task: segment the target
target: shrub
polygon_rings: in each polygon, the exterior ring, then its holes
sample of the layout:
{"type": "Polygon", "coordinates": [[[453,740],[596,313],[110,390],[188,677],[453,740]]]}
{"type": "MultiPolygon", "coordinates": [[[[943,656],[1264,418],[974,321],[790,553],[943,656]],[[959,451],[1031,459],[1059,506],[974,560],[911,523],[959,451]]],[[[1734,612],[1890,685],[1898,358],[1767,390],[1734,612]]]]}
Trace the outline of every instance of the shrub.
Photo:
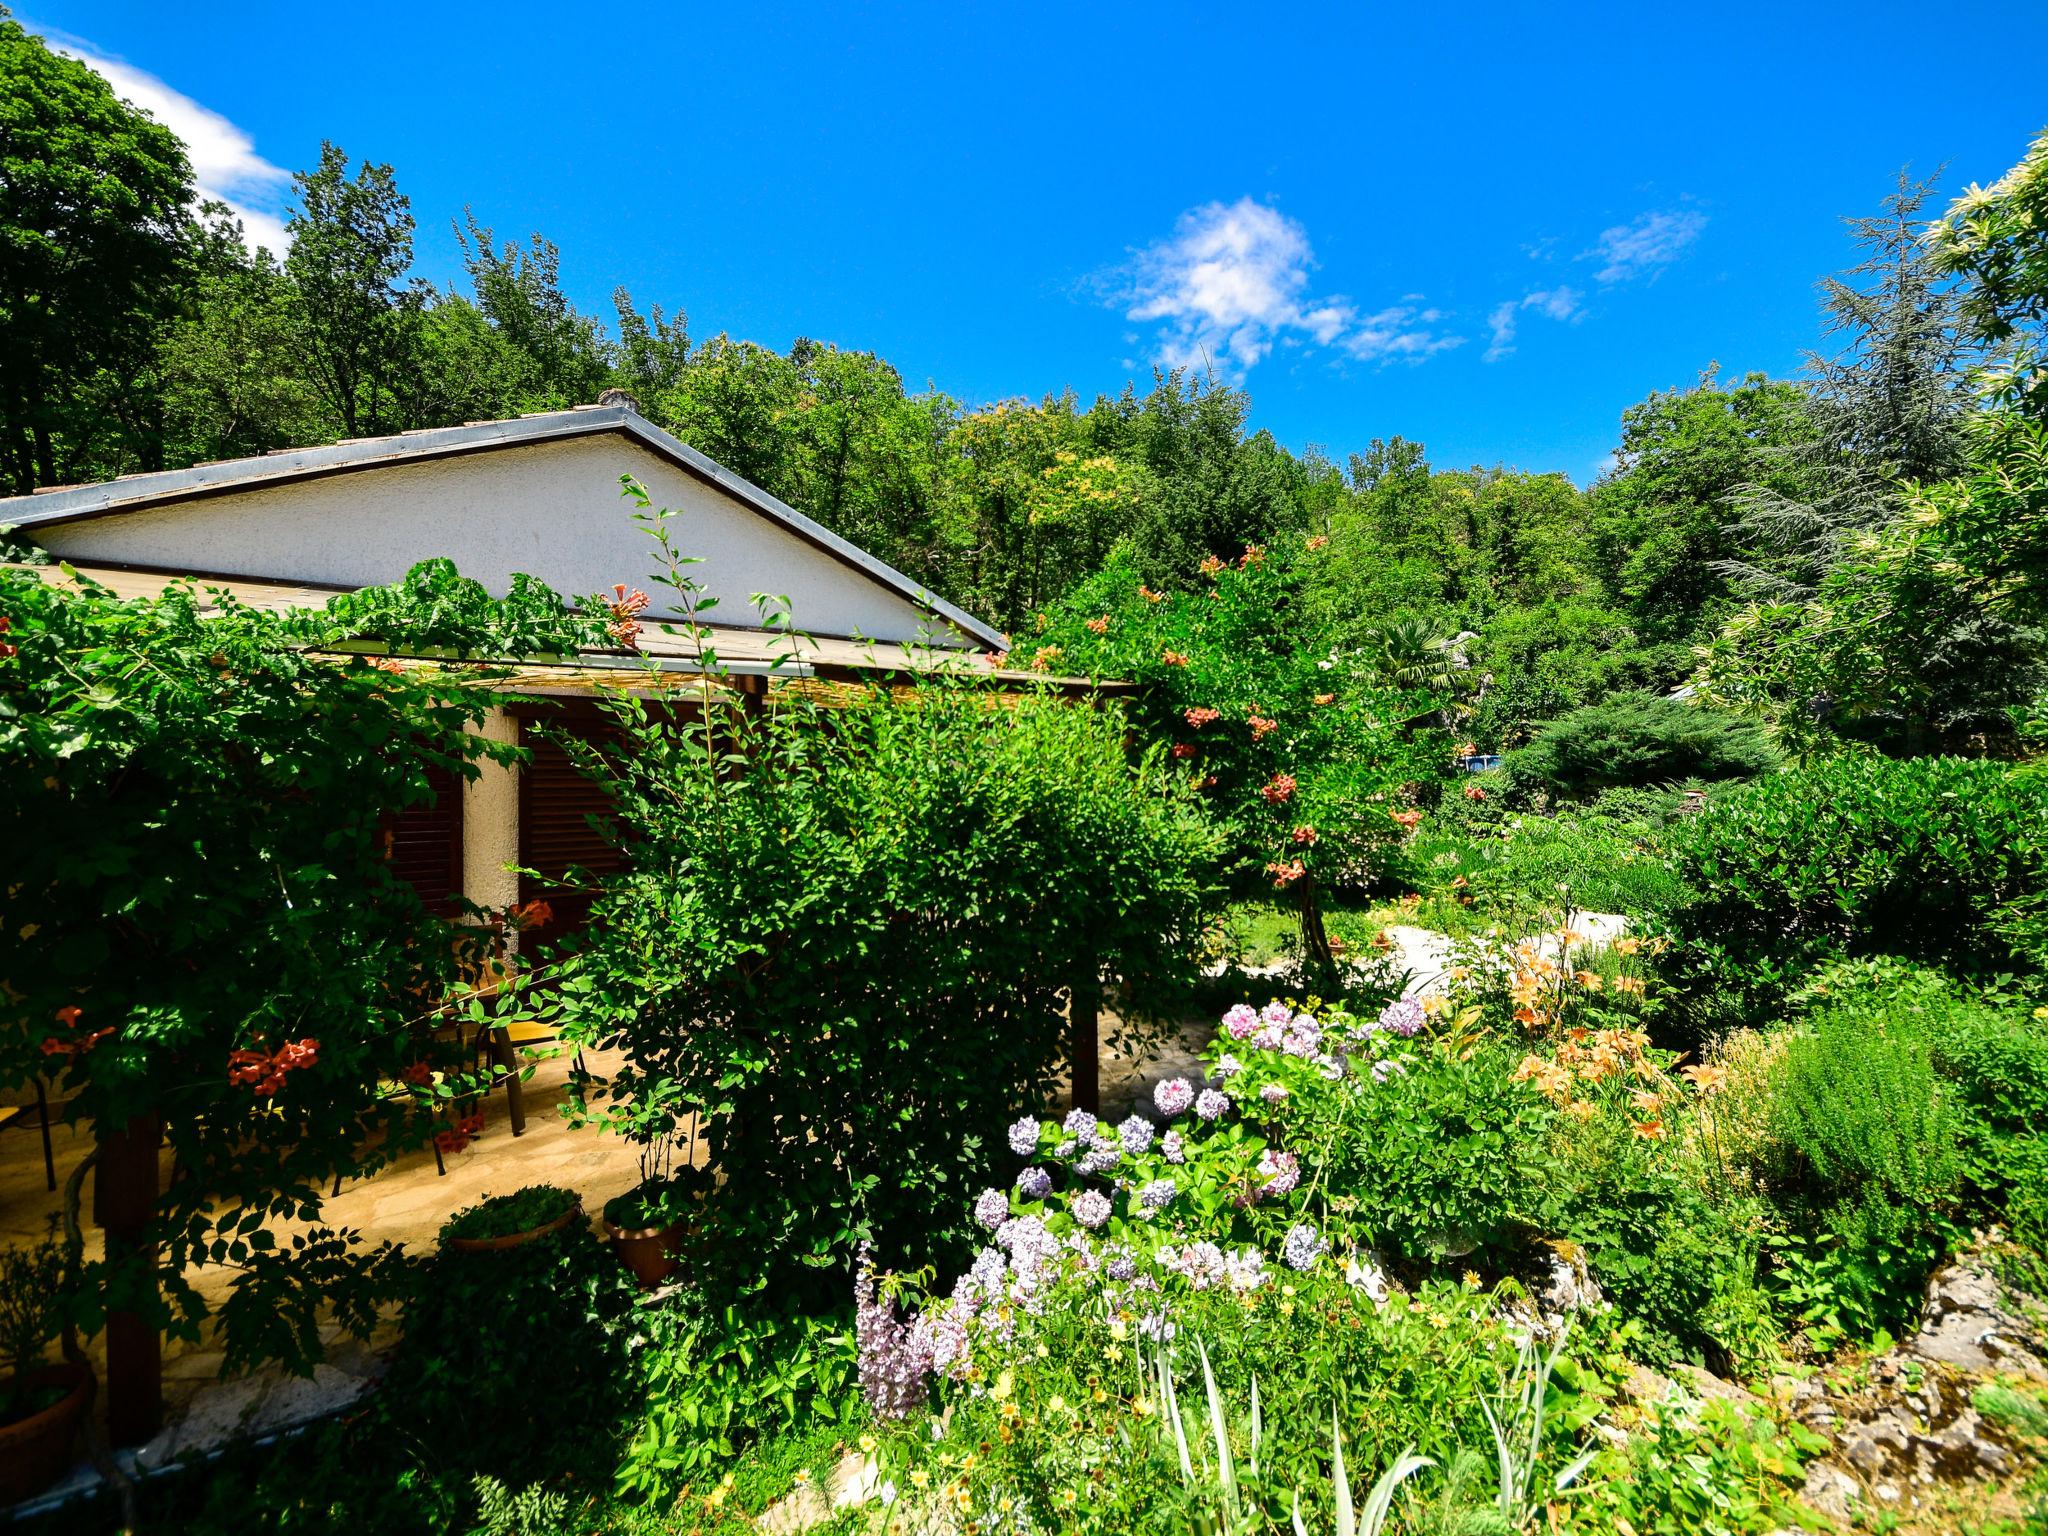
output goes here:
{"type": "Polygon", "coordinates": [[[1750,778],[1780,766],[1780,757],[1756,722],[1651,694],[1623,694],[1578,709],[1538,728],[1530,742],[1507,757],[1506,771],[1519,788],[1543,790],[1561,798],[1578,799],[1611,788],[1651,786],[1692,779],[1750,778]]]}
{"type": "Polygon", "coordinates": [[[1679,890],[1668,916],[1693,1030],[1764,1022],[1815,966],[1834,958],[1888,954],[1931,963],[1958,974],[2037,973],[2048,956],[2048,784],[2013,775],[1996,764],[1956,759],[1889,760],[1849,758],[1775,775],[1711,801],[1673,840],[1679,890]]]}
{"type": "Polygon", "coordinates": [[[1471,1051],[1429,1042],[1376,1089],[1358,1093],[1330,1149],[1327,1176],[1333,1204],[1389,1254],[1419,1264],[1477,1258],[1498,1267],[1526,1245],[1536,1229],[1541,1192],[1550,1171],[1545,1150],[1550,1108],[1513,1076],[1514,1055],[1490,1044],[1471,1051]]]}
{"type": "Polygon", "coordinates": [[[1922,1019],[1909,1009],[1891,1010],[1853,1000],[1818,1013],[1788,1044],[1772,1084],[1771,1138],[1765,1176],[1795,1235],[1817,1234],[1818,1241],[1798,1244],[1811,1264],[1808,1280],[1834,1292],[1832,1309],[1852,1333],[1888,1324],[1902,1314],[1940,1250],[1942,1235],[1957,1207],[1964,1168],[1960,1120],[1951,1089],[1938,1078],[1922,1019]]]}
{"type": "Polygon", "coordinates": [[[592,1449],[617,1444],[622,1417],[635,1392],[629,1344],[638,1291],[614,1255],[581,1222],[510,1249],[474,1253],[444,1250],[421,1264],[401,1319],[403,1335],[378,1398],[403,1417],[405,1438],[428,1451],[432,1465],[521,1482],[565,1474],[589,1480],[599,1462],[592,1449]]]}
{"type": "Polygon", "coordinates": [[[1192,974],[1215,838],[1156,752],[1131,767],[1119,714],[1037,697],[1000,709],[976,689],[934,683],[897,698],[880,692],[830,714],[783,693],[754,721],[708,706],[712,725],[621,707],[630,752],[588,761],[609,789],[628,869],[605,883],[590,936],[563,984],[564,1032],[579,1044],[624,1052],[624,1067],[592,1091],[599,1115],[639,1140],[663,1136],[694,1112],[721,1182],[706,1202],[706,1252],[731,1256],[735,1277],[754,1287],[793,1285],[839,1306],[854,1242],[865,1233],[890,1257],[962,1236],[966,1199],[997,1155],[1007,1117],[1048,1095],[1066,1058],[1066,990],[1106,979],[1132,1001],[1192,974]]]}

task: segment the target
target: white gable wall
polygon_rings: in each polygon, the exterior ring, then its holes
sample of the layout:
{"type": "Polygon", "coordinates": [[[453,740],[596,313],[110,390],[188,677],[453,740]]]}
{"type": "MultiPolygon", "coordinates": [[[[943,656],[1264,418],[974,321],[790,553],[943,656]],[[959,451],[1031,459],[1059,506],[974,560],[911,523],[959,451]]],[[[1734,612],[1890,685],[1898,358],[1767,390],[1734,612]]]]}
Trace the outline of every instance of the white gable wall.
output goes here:
{"type": "Polygon", "coordinates": [[[757,624],[751,592],[788,596],[793,624],[814,634],[959,644],[963,638],[890,589],[619,433],[605,433],[355,471],[37,528],[36,537],[53,555],[80,563],[123,564],[355,587],[394,582],[418,561],[443,556],[499,596],[515,572],[528,572],[571,599],[624,583],[648,591],[653,616],[675,617],[670,590],[655,585],[655,548],[619,492],[622,473],[637,477],[658,506],[678,512],[668,525],[680,552],[703,559],[684,570],[721,600],[707,617],[722,624],[757,624]]]}

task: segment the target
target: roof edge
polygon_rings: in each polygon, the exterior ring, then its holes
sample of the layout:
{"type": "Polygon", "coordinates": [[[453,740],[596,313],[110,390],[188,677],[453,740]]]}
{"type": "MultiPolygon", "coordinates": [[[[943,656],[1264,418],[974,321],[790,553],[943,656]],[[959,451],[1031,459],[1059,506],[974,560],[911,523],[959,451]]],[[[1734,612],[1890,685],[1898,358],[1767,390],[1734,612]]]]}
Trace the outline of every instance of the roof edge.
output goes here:
{"type": "Polygon", "coordinates": [[[940,620],[994,651],[1007,651],[1008,637],[685,443],[625,405],[599,405],[455,427],[424,429],[388,437],[356,440],[138,475],[0,500],[0,524],[31,530],[260,488],[408,463],[611,432],[620,433],[940,620]]]}

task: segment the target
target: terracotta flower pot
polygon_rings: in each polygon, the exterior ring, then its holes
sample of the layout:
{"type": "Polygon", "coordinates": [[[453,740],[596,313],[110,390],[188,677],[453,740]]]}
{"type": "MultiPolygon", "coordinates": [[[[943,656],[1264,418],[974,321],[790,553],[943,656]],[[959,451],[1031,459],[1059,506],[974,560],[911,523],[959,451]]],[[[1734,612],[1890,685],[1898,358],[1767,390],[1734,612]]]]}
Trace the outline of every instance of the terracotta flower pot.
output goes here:
{"type": "Polygon", "coordinates": [[[622,1262],[643,1289],[653,1289],[669,1278],[680,1266],[680,1255],[684,1238],[684,1226],[679,1223],[663,1227],[625,1229],[606,1218],[604,1226],[622,1262]]]}
{"type": "Polygon", "coordinates": [[[500,1251],[518,1247],[542,1237],[562,1230],[583,1216],[581,1202],[574,1203],[556,1218],[542,1225],[519,1232],[488,1238],[471,1238],[452,1236],[446,1239],[446,1246],[453,1251],[472,1253],[500,1251]]]}
{"type": "MultiPolygon", "coordinates": [[[[90,1371],[65,1362],[29,1372],[25,1383],[31,1392],[47,1387],[69,1387],[62,1399],[22,1420],[0,1426],[0,1508],[37,1495],[57,1481],[72,1464],[72,1449],[81,1419],[91,1404],[95,1383],[90,1371]]],[[[11,1398],[13,1381],[0,1388],[0,1403],[11,1398]]]]}

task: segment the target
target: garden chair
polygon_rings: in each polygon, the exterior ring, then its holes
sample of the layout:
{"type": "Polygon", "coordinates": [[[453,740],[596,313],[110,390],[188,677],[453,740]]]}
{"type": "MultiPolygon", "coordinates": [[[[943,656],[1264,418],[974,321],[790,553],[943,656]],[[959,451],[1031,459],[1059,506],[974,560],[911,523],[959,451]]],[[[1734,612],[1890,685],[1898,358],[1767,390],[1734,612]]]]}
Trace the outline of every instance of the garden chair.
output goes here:
{"type": "MultiPolygon", "coordinates": [[[[39,1124],[48,1190],[54,1192],[58,1186],[55,1170],[48,1101],[43,1083],[39,1077],[34,1080],[35,1096],[34,1108],[39,1124]]],[[[0,1105],[0,1130],[19,1121],[25,1123],[31,1105],[0,1105]]]]}

